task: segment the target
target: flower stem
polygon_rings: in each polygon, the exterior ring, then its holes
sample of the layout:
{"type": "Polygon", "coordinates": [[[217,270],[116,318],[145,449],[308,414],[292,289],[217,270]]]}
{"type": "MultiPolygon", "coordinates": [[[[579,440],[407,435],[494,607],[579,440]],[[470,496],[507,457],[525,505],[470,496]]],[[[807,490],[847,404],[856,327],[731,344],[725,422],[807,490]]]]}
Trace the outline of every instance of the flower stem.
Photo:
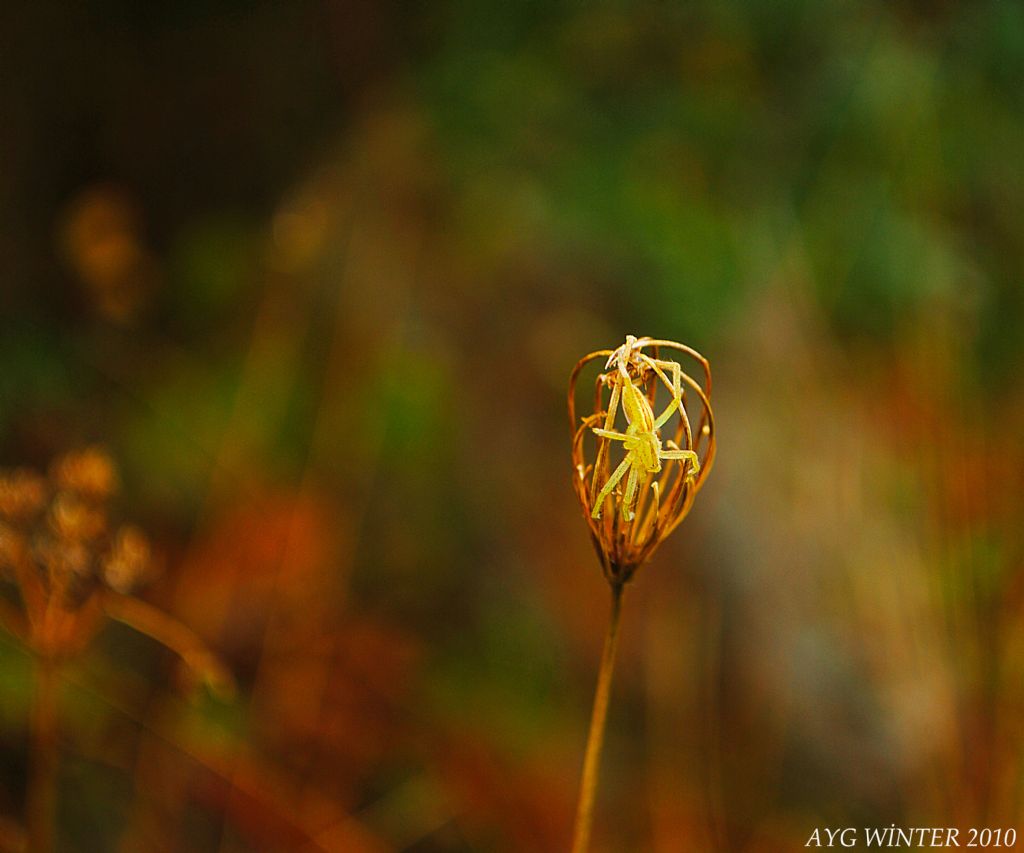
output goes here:
{"type": "Polygon", "coordinates": [[[46,654],[36,657],[35,678],[31,712],[31,763],[29,784],[26,801],[26,817],[28,848],[29,853],[50,853],[54,848],[58,761],[57,702],[58,696],[56,662],[46,654]]]}
{"type": "Polygon", "coordinates": [[[589,846],[593,817],[595,796],[597,787],[611,685],[617,650],[621,607],[622,585],[612,585],[611,616],[604,644],[591,718],[581,780],[572,851],[576,853],[586,853],[589,846]]]}

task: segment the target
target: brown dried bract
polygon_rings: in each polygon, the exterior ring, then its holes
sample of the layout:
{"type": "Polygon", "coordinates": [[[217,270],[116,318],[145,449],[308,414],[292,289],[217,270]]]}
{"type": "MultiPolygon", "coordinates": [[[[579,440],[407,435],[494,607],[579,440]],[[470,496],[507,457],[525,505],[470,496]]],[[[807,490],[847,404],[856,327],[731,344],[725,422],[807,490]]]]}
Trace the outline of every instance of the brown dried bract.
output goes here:
{"type": "Polygon", "coordinates": [[[568,398],[569,417],[572,428],[573,483],[606,577],[613,586],[623,585],[685,517],[712,466],[715,453],[715,426],[710,400],[711,380],[709,362],[691,347],[671,341],[629,336],[620,348],[592,352],[579,361],[570,375],[568,398]],[[604,370],[596,376],[593,410],[578,419],[576,409],[577,384],[584,367],[597,360],[604,360],[604,370]],[[689,361],[697,364],[702,380],[697,382],[682,366],[689,361]]]}

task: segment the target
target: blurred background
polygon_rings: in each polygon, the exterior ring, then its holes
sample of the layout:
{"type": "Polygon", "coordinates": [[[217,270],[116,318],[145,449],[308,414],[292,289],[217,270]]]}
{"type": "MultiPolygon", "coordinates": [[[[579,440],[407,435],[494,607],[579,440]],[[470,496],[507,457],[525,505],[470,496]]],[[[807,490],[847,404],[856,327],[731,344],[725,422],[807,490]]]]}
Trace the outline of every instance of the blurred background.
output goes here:
{"type": "MultiPolygon", "coordinates": [[[[174,655],[149,639],[112,623],[64,671],[60,688],[59,851],[555,851],[567,849],[609,595],[571,489],[565,383],[577,358],[635,334],[684,340],[712,361],[718,461],[689,518],[628,587],[594,838],[597,851],[779,851],[801,849],[815,826],[1014,826],[1021,816],[1024,728],[1024,376],[1024,6],[1000,0],[970,2],[494,2],[38,2],[0,5],[0,467],[45,469],[60,452],[100,443],[120,466],[122,488],[113,513],[147,530],[163,571],[138,595],[198,632],[236,676],[237,694],[218,696],[186,679],[174,655]]],[[[0,631],[0,811],[6,846],[19,844],[29,752],[30,652],[0,631]]]]}

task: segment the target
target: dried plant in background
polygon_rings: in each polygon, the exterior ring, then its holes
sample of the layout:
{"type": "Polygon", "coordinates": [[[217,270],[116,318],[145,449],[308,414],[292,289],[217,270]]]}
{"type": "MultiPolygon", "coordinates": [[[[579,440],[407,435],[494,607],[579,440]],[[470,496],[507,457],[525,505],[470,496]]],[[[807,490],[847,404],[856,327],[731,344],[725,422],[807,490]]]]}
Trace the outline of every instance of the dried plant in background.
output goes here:
{"type": "Polygon", "coordinates": [[[106,321],[119,325],[129,325],[138,319],[159,282],[158,264],[145,243],[141,213],[130,194],[119,186],[102,184],[87,188],[75,197],[64,212],[60,233],[60,241],[64,260],[87,295],[94,310],[106,321]]]}
{"type": "Polygon", "coordinates": [[[151,573],[153,563],[148,538],[136,526],[112,526],[107,508],[118,487],[118,473],[106,452],[96,447],[65,454],[53,464],[48,478],[28,469],[0,472],[0,570],[14,586],[0,601],[0,619],[6,629],[30,649],[35,659],[35,682],[30,719],[32,768],[26,802],[26,827],[29,852],[36,853],[53,850],[57,767],[59,672],[62,664],[80,654],[109,617],[147,634],[174,651],[214,689],[222,692],[232,687],[231,676],[191,630],[129,593],[151,573]]]}
{"type": "Polygon", "coordinates": [[[569,377],[568,406],[572,431],[573,482],[612,596],[611,617],[602,656],[587,743],[575,829],[573,850],[580,853],[588,848],[610,690],[617,647],[623,586],[689,512],[696,494],[710,471],[715,453],[714,418],[710,402],[711,380],[709,362],[692,348],[670,341],[629,336],[620,348],[590,353],[578,362],[569,377]],[[604,370],[596,377],[593,412],[577,420],[576,393],[580,373],[591,361],[605,359],[604,370]],[[704,381],[695,381],[677,360],[661,358],[661,350],[671,350],[699,363],[704,381]]]}

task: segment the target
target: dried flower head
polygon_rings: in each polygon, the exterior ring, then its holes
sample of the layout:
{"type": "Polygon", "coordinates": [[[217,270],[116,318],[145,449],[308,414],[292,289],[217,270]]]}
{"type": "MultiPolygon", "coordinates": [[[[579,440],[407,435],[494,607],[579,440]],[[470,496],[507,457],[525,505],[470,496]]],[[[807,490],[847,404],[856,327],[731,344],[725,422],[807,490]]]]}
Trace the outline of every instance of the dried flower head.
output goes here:
{"type": "Polygon", "coordinates": [[[607,579],[616,587],[626,582],[686,516],[713,463],[715,451],[714,418],[710,402],[711,380],[709,362],[693,349],[677,342],[629,336],[620,348],[590,353],[578,362],[570,377],[568,400],[570,421],[573,429],[572,455],[575,471],[573,482],[607,579]],[[601,358],[605,369],[596,376],[593,412],[577,420],[575,387],[584,367],[601,358]],[[698,363],[704,377],[700,383],[689,375],[678,361],[661,357],[665,349],[698,363]]]}
{"type": "Polygon", "coordinates": [[[93,447],[64,454],[52,464],[48,479],[24,469],[0,473],[0,577],[15,583],[21,606],[20,612],[0,596],[0,625],[18,637],[42,659],[58,662],[81,652],[107,618],[118,620],[148,635],[179,654],[183,661],[216,691],[229,695],[234,685],[230,674],[194,633],[173,618],[130,594],[154,572],[154,560],[148,537],[134,525],[111,525],[108,507],[120,481],[113,461],[102,448],[93,447]]]}
{"type": "Polygon", "coordinates": [[[46,499],[47,490],[44,479],[37,474],[27,469],[18,469],[8,473],[4,472],[0,473],[0,517],[22,522],[32,518],[42,507],[46,499]]]}
{"type": "Polygon", "coordinates": [[[149,542],[139,529],[129,526],[111,529],[107,507],[119,483],[114,463],[104,450],[95,447],[61,456],[51,467],[48,480],[27,471],[0,472],[0,579],[17,590],[0,588],[0,626],[27,646],[34,657],[34,684],[30,716],[32,766],[26,798],[26,848],[35,851],[52,851],[57,798],[59,679],[63,664],[83,651],[108,618],[127,624],[178,653],[184,663],[215,691],[230,696],[234,683],[230,674],[192,631],[160,610],[127,594],[148,571],[152,563],[149,542]]]}
{"type": "Polygon", "coordinates": [[[98,614],[103,588],[125,593],[143,577],[149,565],[149,546],[140,530],[129,527],[111,530],[107,506],[119,482],[114,464],[102,449],[94,447],[65,454],[52,465],[49,479],[23,469],[0,474],[0,570],[15,582],[24,610],[26,642],[42,654],[60,658],[80,650],[99,624],[98,614]]]}
{"type": "Polygon", "coordinates": [[[54,462],[51,477],[56,487],[62,490],[100,500],[110,498],[118,487],[118,474],[112,460],[102,448],[94,446],[78,451],[69,452],[54,462]]]}
{"type": "Polygon", "coordinates": [[[102,579],[112,589],[121,593],[128,593],[147,572],[152,562],[149,540],[139,528],[131,525],[125,525],[120,529],[109,552],[102,561],[102,579]]]}

